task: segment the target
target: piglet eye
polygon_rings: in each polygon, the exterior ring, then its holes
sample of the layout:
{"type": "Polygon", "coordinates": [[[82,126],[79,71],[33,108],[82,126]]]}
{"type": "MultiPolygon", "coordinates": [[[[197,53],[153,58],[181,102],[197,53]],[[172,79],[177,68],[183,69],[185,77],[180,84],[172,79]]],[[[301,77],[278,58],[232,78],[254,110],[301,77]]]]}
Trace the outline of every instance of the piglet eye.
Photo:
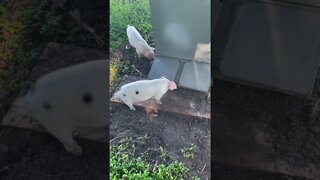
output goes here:
{"type": "Polygon", "coordinates": [[[123,96],[126,96],[124,93],[123,96]]]}

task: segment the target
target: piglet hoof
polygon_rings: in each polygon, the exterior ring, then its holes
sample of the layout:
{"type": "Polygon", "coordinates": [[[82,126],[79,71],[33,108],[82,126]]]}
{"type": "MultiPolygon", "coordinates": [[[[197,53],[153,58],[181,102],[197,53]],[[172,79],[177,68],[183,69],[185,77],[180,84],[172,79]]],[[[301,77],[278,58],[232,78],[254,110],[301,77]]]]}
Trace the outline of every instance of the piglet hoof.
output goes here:
{"type": "Polygon", "coordinates": [[[149,115],[153,117],[158,117],[158,114],[154,113],[149,115]]]}
{"type": "Polygon", "coordinates": [[[131,110],[134,111],[136,110],[135,107],[130,107],[131,110]]]}

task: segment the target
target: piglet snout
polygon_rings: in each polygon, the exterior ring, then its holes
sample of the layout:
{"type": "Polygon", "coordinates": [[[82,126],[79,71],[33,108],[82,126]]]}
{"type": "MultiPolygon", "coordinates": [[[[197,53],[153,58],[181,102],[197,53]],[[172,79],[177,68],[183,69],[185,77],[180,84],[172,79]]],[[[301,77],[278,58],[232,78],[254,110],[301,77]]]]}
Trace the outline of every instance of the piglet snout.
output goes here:
{"type": "Polygon", "coordinates": [[[118,102],[122,102],[121,98],[119,98],[119,92],[116,92],[111,98],[110,100],[113,101],[118,102]]]}
{"type": "Polygon", "coordinates": [[[173,90],[177,89],[176,83],[172,81],[169,81],[168,84],[168,88],[169,90],[173,90]]]}
{"type": "Polygon", "coordinates": [[[154,59],[155,57],[155,53],[151,51],[152,52],[148,52],[146,55],[146,57],[150,60],[154,59]]]}

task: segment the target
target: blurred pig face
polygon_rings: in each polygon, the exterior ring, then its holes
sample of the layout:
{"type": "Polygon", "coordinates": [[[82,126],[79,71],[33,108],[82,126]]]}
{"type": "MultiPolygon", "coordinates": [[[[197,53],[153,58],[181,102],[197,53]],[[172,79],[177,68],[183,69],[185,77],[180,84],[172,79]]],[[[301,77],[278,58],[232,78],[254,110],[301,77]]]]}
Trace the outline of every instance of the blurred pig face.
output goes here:
{"type": "Polygon", "coordinates": [[[155,58],[155,53],[152,51],[148,51],[146,55],[147,58],[151,60],[155,58]]]}
{"type": "Polygon", "coordinates": [[[122,100],[123,97],[121,97],[121,92],[119,91],[121,90],[117,91],[114,95],[112,99],[118,101],[123,102],[123,98],[122,100]]]}

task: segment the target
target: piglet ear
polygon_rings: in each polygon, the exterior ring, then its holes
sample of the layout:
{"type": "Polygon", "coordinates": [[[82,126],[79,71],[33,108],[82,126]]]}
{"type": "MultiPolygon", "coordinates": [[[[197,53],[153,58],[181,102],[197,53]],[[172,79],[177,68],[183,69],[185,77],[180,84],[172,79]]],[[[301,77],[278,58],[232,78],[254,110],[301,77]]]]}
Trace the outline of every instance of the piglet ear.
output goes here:
{"type": "Polygon", "coordinates": [[[177,89],[176,83],[172,81],[169,81],[168,84],[168,89],[171,90],[177,89]]]}

